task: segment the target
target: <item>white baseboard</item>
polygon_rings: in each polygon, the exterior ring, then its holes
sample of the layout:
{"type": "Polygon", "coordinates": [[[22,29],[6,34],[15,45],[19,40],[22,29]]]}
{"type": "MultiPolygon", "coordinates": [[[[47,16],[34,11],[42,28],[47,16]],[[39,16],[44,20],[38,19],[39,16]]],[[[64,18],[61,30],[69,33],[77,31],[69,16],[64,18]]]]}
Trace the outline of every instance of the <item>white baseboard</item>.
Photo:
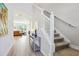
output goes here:
{"type": "Polygon", "coordinates": [[[52,54],[48,54],[44,53],[45,52],[41,50],[41,53],[45,56],[53,56],[54,51],[52,54]]]}
{"type": "Polygon", "coordinates": [[[79,50],[79,46],[71,44],[70,43],[70,47],[76,50],[79,50]]]}
{"type": "Polygon", "coordinates": [[[41,53],[45,56],[48,56],[42,51],[41,49],[41,53]]]}
{"type": "Polygon", "coordinates": [[[9,48],[7,54],[6,52],[6,57],[13,46],[13,43],[9,48]]]}

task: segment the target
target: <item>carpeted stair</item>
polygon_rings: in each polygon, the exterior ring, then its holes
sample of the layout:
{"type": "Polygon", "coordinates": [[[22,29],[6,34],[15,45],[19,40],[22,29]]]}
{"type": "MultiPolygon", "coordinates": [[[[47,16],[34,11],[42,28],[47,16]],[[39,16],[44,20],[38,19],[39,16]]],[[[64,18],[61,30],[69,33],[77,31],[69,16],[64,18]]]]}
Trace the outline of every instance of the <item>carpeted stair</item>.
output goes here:
{"type": "Polygon", "coordinates": [[[60,34],[55,31],[57,30],[54,30],[54,37],[55,49],[56,52],[69,47],[69,43],[64,41],[64,38],[60,36],[60,34]]]}

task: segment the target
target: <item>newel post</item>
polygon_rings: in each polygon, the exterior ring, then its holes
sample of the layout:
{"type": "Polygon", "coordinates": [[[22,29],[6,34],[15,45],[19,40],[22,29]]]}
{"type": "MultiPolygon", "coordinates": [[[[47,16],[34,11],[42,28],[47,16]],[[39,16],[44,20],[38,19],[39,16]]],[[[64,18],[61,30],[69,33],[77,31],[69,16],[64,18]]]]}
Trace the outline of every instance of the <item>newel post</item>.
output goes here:
{"type": "Polygon", "coordinates": [[[54,14],[52,10],[50,17],[50,39],[51,45],[50,43],[51,47],[51,50],[50,51],[52,56],[55,51],[55,47],[54,40],[54,14]]]}

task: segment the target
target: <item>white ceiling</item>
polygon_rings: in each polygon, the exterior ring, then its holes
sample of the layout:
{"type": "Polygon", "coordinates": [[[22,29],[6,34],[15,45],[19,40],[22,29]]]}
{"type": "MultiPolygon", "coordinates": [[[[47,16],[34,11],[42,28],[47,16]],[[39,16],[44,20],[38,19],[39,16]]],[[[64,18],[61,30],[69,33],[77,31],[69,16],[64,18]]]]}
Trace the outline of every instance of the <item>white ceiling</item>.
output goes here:
{"type": "Polygon", "coordinates": [[[23,19],[21,18],[26,19],[24,18],[28,19],[32,19],[32,3],[7,3],[5,4],[9,10],[10,9],[11,9],[14,15],[14,20],[15,18],[18,19],[16,18],[23,19]]]}
{"type": "Polygon", "coordinates": [[[27,14],[27,13],[31,15],[32,13],[32,3],[13,3],[15,4],[10,4],[14,10],[18,9],[16,10],[21,11],[27,14]]]}

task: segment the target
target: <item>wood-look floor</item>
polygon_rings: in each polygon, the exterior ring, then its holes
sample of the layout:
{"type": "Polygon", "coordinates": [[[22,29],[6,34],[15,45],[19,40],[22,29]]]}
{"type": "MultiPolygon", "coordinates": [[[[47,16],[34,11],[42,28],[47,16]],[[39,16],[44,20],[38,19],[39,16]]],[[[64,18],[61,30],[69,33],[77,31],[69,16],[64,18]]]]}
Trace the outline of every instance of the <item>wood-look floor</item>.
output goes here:
{"type": "Polygon", "coordinates": [[[20,36],[16,37],[18,36],[14,37],[14,45],[11,49],[8,54],[8,56],[43,56],[41,52],[34,52],[31,48],[29,44],[29,41],[28,36],[24,36],[20,37],[22,36],[18,37],[20,36]]]}
{"type": "Polygon", "coordinates": [[[57,52],[56,51],[54,55],[57,56],[79,56],[79,51],[75,50],[71,48],[66,48],[61,50],[57,52]]]}
{"type": "MultiPolygon", "coordinates": [[[[44,55],[40,52],[34,52],[31,48],[29,44],[29,41],[28,36],[18,36],[14,37],[14,45],[11,49],[8,54],[8,56],[42,56],[44,55]]],[[[79,56],[79,51],[77,51],[71,48],[68,48],[61,50],[55,53],[54,56],[79,56]]]]}

